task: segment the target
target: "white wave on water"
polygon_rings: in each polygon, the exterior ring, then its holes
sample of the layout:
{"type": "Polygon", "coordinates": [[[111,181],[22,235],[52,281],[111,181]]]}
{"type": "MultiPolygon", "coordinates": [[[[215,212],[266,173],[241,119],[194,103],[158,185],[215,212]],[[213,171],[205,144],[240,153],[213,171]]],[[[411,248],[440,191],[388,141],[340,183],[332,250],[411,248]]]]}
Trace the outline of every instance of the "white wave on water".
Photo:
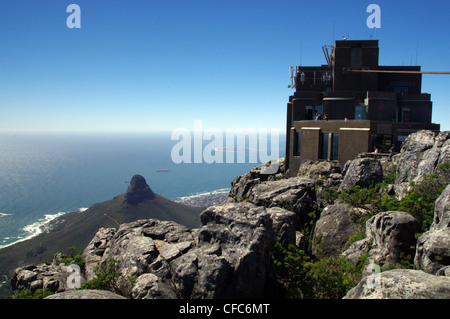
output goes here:
{"type": "Polygon", "coordinates": [[[2,213],[0,213],[0,218],[3,217],[8,216],[12,216],[12,214],[2,213]]]}
{"type": "MultiPolygon", "coordinates": [[[[0,245],[0,249],[10,246],[23,241],[28,240],[37,236],[45,232],[50,230],[50,223],[57,218],[67,213],[65,212],[59,212],[55,214],[46,214],[35,222],[31,224],[24,226],[21,230],[25,233],[21,236],[13,237],[4,237],[2,242],[6,242],[12,239],[18,239],[5,245],[0,245]]],[[[82,212],[86,211],[88,208],[84,207],[80,207],[77,211],[82,212]]],[[[0,217],[7,215],[12,215],[10,214],[4,214],[0,213],[0,217]]]]}

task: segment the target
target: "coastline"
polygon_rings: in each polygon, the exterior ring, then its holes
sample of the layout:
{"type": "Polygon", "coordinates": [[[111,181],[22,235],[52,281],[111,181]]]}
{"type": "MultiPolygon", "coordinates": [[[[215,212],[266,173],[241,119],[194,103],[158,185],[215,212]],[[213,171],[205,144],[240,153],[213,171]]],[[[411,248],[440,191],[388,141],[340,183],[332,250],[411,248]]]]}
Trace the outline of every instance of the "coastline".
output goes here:
{"type": "MultiPolygon", "coordinates": [[[[29,234],[12,238],[17,238],[17,240],[11,242],[4,245],[0,245],[0,249],[2,249],[16,244],[33,238],[43,233],[51,231],[51,230],[54,225],[58,220],[58,218],[66,214],[66,212],[59,212],[55,214],[46,214],[35,222],[31,224],[24,226],[21,230],[29,234]]],[[[83,212],[89,208],[82,207],[74,212],[83,212]]],[[[6,237],[2,240],[7,240],[11,239],[11,237],[6,237]]]]}
{"type": "MultiPolygon", "coordinates": [[[[46,214],[37,221],[22,228],[23,231],[27,233],[25,236],[16,236],[17,240],[4,244],[0,244],[0,250],[2,249],[16,244],[33,238],[43,233],[50,232],[54,225],[58,223],[59,217],[63,216],[68,212],[59,212],[55,214],[46,214]]],[[[173,201],[190,206],[207,208],[206,207],[223,203],[227,199],[229,192],[229,188],[220,189],[208,192],[185,196],[173,199],[173,201]]],[[[82,207],[73,212],[83,212],[89,208],[86,207],[82,207]]],[[[2,238],[3,242],[11,239],[11,237],[2,238]]],[[[2,218],[8,216],[13,214],[2,214],[2,218]]]]}
{"type": "Polygon", "coordinates": [[[176,202],[191,206],[199,207],[203,207],[205,208],[211,206],[220,204],[226,201],[229,193],[229,189],[222,189],[216,190],[211,192],[181,197],[175,200],[176,202]]]}

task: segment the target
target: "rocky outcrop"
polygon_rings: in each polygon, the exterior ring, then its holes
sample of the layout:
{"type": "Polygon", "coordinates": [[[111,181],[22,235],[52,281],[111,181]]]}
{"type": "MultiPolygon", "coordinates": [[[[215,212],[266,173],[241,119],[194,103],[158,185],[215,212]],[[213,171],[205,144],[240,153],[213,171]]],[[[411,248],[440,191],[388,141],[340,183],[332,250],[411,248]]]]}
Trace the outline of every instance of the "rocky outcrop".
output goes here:
{"type": "Polygon", "coordinates": [[[434,276],[418,270],[402,269],[395,269],[364,277],[359,284],[348,292],[344,299],[450,299],[450,277],[434,276]]]}
{"type": "Polygon", "coordinates": [[[112,238],[116,232],[116,228],[100,228],[86,248],[83,250],[82,257],[85,262],[85,276],[86,280],[90,280],[94,278],[95,274],[94,270],[97,265],[102,259],[102,257],[105,253],[109,247],[112,238]]]}
{"type": "Polygon", "coordinates": [[[276,170],[271,170],[271,162],[265,163],[257,166],[253,168],[247,173],[243,175],[236,177],[231,183],[231,188],[229,194],[229,201],[234,202],[238,202],[246,200],[248,197],[248,192],[256,185],[262,182],[267,181],[272,181],[283,176],[283,174],[285,171],[285,167],[284,158],[280,158],[275,164],[276,170]]]}
{"type": "Polygon", "coordinates": [[[314,180],[309,178],[297,177],[292,178],[273,181],[263,182],[251,188],[247,194],[248,201],[258,206],[271,207],[280,207],[294,212],[297,216],[297,220],[296,224],[298,228],[309,220],[308,213],[311,212],[315,202],[316,196],[314,189],[314,180]]]}
{"type": "Polygon", "coordinates": [[[132,205],[136,205],[142,202],[147,200],[151,200],[155,198],[155,196],[145,179],[145,178],[140,175],[134,175],[127,190],[125,194],[125,202],[126,202],[132,205]]]}
{"type": "Polygon", "coordinates": [[[306,161],[301,164],[298,171],[297,176],[302,177],[307,177],[311,178],[315,180],[320,179],[326,179],[332,174],[337,174],[341,173],[340,167],[338,162],[334,161],[306,161]]]}
{"type": "Polygon", "coordinates": [[[70,290],[54,294],[49,296],[43,299],[66,299],[70,300],[81,299],[126,299],[125,297],[115,294],[109,291],[103,290],[70,290]]]}
{"type": "Polygon", "coordinates": [[[19,290],[28,289],[33,292],[38,289],[42,289],[46,291],[58,292],[62,292],[69,288],[68,285],[68,277],[72,274],[72,270],[67,267],[68,265],[57,263],[58,257],[56,257],[54,263],[50,265],[43,264],[37,265],[33,265],[17,268],[14,272],[11,279],[11,284],[14,290],[19,290]]]}
{"type": "Polygon", "coordinates": [[[396,192],[401,198],[404,190],[408,189],[410,182],[420,182],[427,175],[435,172],[442,164],[450,162],[450,132],[446,131],[438,134],[431,131],[422,130],[415,133],[410,134],[405,141],[400,154],[396,157],[397,165],[397,175],[395,183],[397,190],[396,192]]]}
{"type": "MultiPolygon", "coordinates": [[[[416,249],[415,261],[415,267],[432,274],[437,274],[440,270],[449,266],[450,264],[450,184],[441,194],[437,200],[435,205],[434,220],[429,230],[419,237],[416,249]]],[[[441,273],[445,274],[444,269],[441,273]]]]}
{"type": "Polygon", "coordinates": [[[363,218],[367,213],[366,211],[360,208],[352,207],[344,203],[337,203],[324,208],[315,226],[312,242],[312,254],[318,258],[325,257],[325,256],[332,257],[339,256],[347,247],[349,239],[356,233],[362,231],[361,228],[356,221],[363,218]]]}
{"type": "Polygon", "coordinates": [[[395,211],[383,212],[376,215],[369,219],[366,223],[366,238],[354,243],[342,254],[355,264],[359,262],[361,257],[365,254],[369,255],[368,260],[368,264],[382,265],[388,267],[400,262],[402,254],[408,255],[411,251],[411,246],[415,246],[415,233],[420,229],[418,221],[408,213],[395,211]]]}
{"type": "MultiPolygon", "coordinates": [[[[293,219],[294,213],[278,207],[266,208],[247,203],[230,203],[209,207],[200,216],[202,227],[195,229],[189,229],[174,222],[155,220],[141,220],[121,225],[118,230],[104,228],[99,231],[82,254],[87,262],[84,276],[93,274],[97,263],[111,269],[117,275],[114,287],[116,293],[135,299],[174,298],[194,299],[201,298],[255,298],[275,296],[277,284],[273,276],[270,251],[277,240],[288,244],[295,244],[296,236],[293,219]]],[[[35,271],[39,266],[18,271],[13,284],[16,289],[30,288],[38,278],[35,271]]],[[[48,285],[49,290],[59,292],[66,291],[67,273],[60,281],[55,291],[48,285]]]]}
{"type": "Polygon", "coordinates": [[[379,160],[372,158],[355,158],[344,171],[345,174],[341,184],[340,185],[338,191],[341,192],[358,185],[362,187],[368,187],[376,184],[382,181],[383,177],[383,172],[381,164],[379,160]]]}

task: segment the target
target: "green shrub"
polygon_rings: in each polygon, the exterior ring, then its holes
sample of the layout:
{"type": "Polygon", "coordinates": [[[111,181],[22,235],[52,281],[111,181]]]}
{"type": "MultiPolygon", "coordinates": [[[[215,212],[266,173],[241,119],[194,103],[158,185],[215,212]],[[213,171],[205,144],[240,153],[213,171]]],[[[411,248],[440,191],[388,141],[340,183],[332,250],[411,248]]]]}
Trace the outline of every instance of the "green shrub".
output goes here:
{"type": "Polygon", "coordinates": [[[105,263],[100,263],[94,268],[95,277],[89,281],[85,282],[81,285],[81,289],[91,289],[106,290],[111,291],[116,293],[120,293],[117,283],[119,276],[116,270],[117,265],[120,261],[113,259],[107,259],[105,263]]]}
{"type": "Polygon", "coordinates": [[[287,298],[310,298],[331,299],[342,298],[352,288],[357,285],[361,277],[363,261],[356,266],[349,262],[345,257],[325,258],[318,260],[313,260],[302,250],[293,245],[286,247],[282,246],[280,243],[276,243],[272,257],[276,276],[279,283],[284,287],[287,298]]]}
{"type": "Polygon", "coordinates": [[[30,292],[32,291],[27,289],[25,290],[21,290],[13,295],[11,298],[12,299],[44,299],[44,298],[53,294],[54,293],[50,291],[46,291],[42,289],[38,289],[33,292],[30,292]]]}
{"type": "Polygon", "coordinates": [[[361,278],[361,271],[346,258],[342,256],[340,257],[326,257],[314,262],[309,262],[304,265],[307,270],[307,276],[310,282],[314,298],[325,299],[340,299],[344,297],[350,289],[357,285],[361,278]]]}
{"type": "Polygon", "coordinates": [[[81,253],[78,253],[78,248],[74,247],[76,246],[72,246],[68,248],[68,250],[70,255],[62,254],[60,254],[59,258],[59,262],[68,265],[74,264],[78,265],[82,270],[85,266],[85,262],[81,255],[81,253]]]}
{"type": "Polygon", "coordinates": [[[310,259],[303,250],[298,249],[296,246],[292,245],[285,247],[277,241],[274,247],[272,258],[273,261],[275,274],[279,283],[284,287],[286,296],[288,298],[300,298],[304,297],[304,291],[309,287],[306,279],[306,270],[304,267],[305,262],[308,262],[310,259]]]}

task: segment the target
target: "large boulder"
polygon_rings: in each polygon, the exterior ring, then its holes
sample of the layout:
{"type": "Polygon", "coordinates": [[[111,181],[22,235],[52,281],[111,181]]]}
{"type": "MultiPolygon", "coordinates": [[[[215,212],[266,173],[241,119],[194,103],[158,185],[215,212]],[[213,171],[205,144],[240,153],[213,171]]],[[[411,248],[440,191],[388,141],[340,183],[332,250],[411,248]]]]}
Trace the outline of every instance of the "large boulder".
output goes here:
{"type": "Polygon", "coordinates": [[[70,290],[59,293],[54,294],[47,297],[44,299],[67,299],[71,300],[78,299],[126,299],[125,297],[115,294],[109,291],[101,290],[89,290],[70,290]]]}
{"type": "Polygon", "coordinates": [[[406,212],[392,211],[380,213],[369,219],[366,223],[366,238],[353,243],[343,254],[354,264],[358,263],[363,255],[368,253],[368,263],[387,267],[400,262],[402,255],[406,255],[411,253],[411,248],[416,244],[415,234],[420,228],[418,221],[412,216],[406,212]]]}
{"type": "Polygon", "coordinates": [[[376,159],[372,158],[357,158],[350,162],[349,167],[345,170],[345,174],[341,184],[338,190],[340,192],[344,191],[354,186],[368,187],[376,184],[382,181],[383,177],[383,170],[380,161],[376,159]]]}
{"type": "Polygon", "coordinates": [[[343,203],[335,203],[324,208],[314,228],[312,243],[312,253],[319,258],[327,256],[339,256],[346,247],[350,238],[356,233],[362,231],[361,226],[358,226],[357,220],[363,218],[367,213],[365,210],[353,207],[343,203]]]}
{"type": "Polygon", "coordinates": [[[86,280],[90,280],[94,278],[95,274],[95,269],[96,267],[102,259],[102,257],[109,248],[111,240],[116,232],[116,228],[100,228],[91,241],[82,253],[82,257],[85,262],[85,276],[86,280]]]}
{"type": "MultiPolygon", "coordinates": [[[[39,289],[56,293],[64,291],[69,288],[70,283],[68,281],[69,277],[73,272],[74,269],[68,267],[71,265],[59,264],[55,263],[49,265],[45,264],[35,265],[30,265],[18,268],[12,273],[11,283],[13,290],[18,291],[27,289],[33,292],[39,289]]],[[[80,282],[81,284],[81,277],[80,282]]]]}
{"type": "Polygon", "coordinates": [[[231,188],[228,197],[228,201],[232,202],[236,202],[245,201],[248,197],[248,192],[256,185],[262,182],[267,181],[272,181],[279,177],[281,178],[285,172],[285,158],[281,158],[275,161],[271,161],[264,163],[252,168],[249,172],[243,175],[236,177],[231,183],[231,188]]]}
{"type": "Polygon", "coordinates": [[[418,238],[416,249],[415,261],[415,267],[432,274],[437,274],[441,269],[450,265],[450,185],[448,185],[435,202],[435,206],[434,219],[429,231],[426,232],[418,238]]]}
{"type": "Polygon", "coordinates": [[[115,260],[114,269],[118,276],[116,286],[120,294],[139,299],[170,298],[257,298],[272,294],[276,285],[271,269],[270,249],[278,239],[286,244],[295,244],[296,236],[295,229],[292,221],[294,213],[278,207],[268,208],[260,207],[248,202],[228,203],[209,207],[200,216],[202,227],[190,230],[176,223],[156,220],[142,220],[122,225],[109,241],[101,260],[101,265],[107,265],[108,260],[115,260]]]}
{"type": "Polygon", "coordinates": [[[258,206],[269,207],[280,207],[292,211],[297,215],[296,226],[297,230],[310,219],[309,214],[312,210],[316,199],[316,194],[314,188],[314,180],[304,177],[295,177],[293,178],[262,182],[251,188],[247,193],[248,201],[258,206]]]}
{"type": "MultiPolygon", "coordinates": [[[[115,263],[110,263],[108,267],[114,267],[114,271],[119,275],[117,279],[116,288],[122,295],[128,295],[131,293],[132,285],[130,278],[139,278],[139,276],[150,272],[162,263],[166,264],[165,255],[169,255],[168,251],[175,245],[186,242],[186,247],[190,247],[194,241],[190,230],[185,227],[174,222],[149,219],[150,220],[140,220],[130,223],[122,224],[113,237],[110,242],[108,251],[102,256],[102,264],[108,266],[108,260],[118,261],[115,263]],[[167,247],[162,244],[167,242],[167,247]]],[[[164,283],[166,278],[162,278],[164,283]]]]}
{"type": "Polygon", "coordinates": [[[400,269],[396,269],[366,276],[362,279],[359,284],[348,292],[344,299],[450,299],[450,277],[434,276],[418,270],[400,269]]]}
{"type": "Polygon", "coordinates": [[[332,174],[337,174],[341,173],[340,167],[338,161],[313,161],[309,160],[301,164],[298,171],[297,176],[302,177],[308,177],[314,179],[314,180],[328,178],[332,174]]]}
{"type": "Polygon", "coordinates": [[[438,134],[428,130],[422,130],[409,135],[405,141],[400,153],[396,158],[397,164],[396,179],[395,183],[396,187],[396,193],[401,199],[404,190],[408,189],[410,182],[420,182],[427,175],[435,172],[442,164],[450,162],[450,131],[445,131],[438,134]]]}

